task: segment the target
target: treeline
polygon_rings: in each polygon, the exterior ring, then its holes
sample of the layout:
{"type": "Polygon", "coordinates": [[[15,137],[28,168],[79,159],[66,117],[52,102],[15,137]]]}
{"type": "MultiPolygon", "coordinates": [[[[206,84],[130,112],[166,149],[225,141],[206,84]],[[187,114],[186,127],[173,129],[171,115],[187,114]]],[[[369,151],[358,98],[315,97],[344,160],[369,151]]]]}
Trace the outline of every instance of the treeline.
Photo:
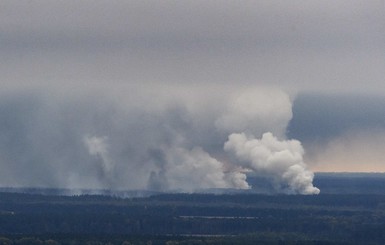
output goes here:
{"type": "Polygon", "coordinates": [[[35,236],[28,236],[24,237],[18,236],[0,237],[0,245],[204,245],[208,244],[215,245],[253,245],[257,244],[278,245],[286,244],[307,245],[317,245],[321,244],[325,245],[330,244],[354,244],[356,243],[324,241],[320,241],[312,240],[297,234],[287,233],[281,233],[265,232],[246,235],[232,236],[215,236],[211,237],[203,236],[172,236],[174,237],[166,236],[111,236],[89,235],[80,235],[76,236],[66,235],[50,235],[52,236],[43,235],[39,237],[35,236]]]}
{"type": "Polygon", "coordinates": [[[316,242],[331,243],[384,244],[385,237],[385,195],[320,195],[316,196],[286,195],[247,195],[243,194],[225,195],[197,194],[167,194],[143,198],[123,199],[106,196],[75,196],[69,197],[6,193],[0,193],[0,233],[3,237],[0,244],[37,244],[88,244],[122,244],[127,241],[133,244],[145,243],[160,244],[190,244],[230,244],[236,244],[239,240],[244,242],[239,244],[251,244],[262,241],[274,244],[280,241],[308,244],[315,244],[316,242]]]}

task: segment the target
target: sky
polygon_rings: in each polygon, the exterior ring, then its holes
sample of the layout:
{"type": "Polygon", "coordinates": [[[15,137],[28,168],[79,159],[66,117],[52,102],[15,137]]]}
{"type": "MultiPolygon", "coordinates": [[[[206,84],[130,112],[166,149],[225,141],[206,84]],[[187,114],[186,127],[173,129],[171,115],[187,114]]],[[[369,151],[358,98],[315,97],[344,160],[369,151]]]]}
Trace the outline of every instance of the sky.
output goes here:
{"type": "Polygon", "coordinates": [[[385,2],[381,0],[361,1],[357,0],[229,1],[167,1],[87,1],[18,1],[4,0],[0,5],[0,186],[33,186],[74,188],[151,189],[167,190],[180,188],[184,190],[211,188],[249,188],[246,173],[269,175],[278,191],[288,193],[316,193],[311,184],[313,171],[373,172],[385,170],[382,154],[385,144],[385,2]],[[239,144],[261,146],[258,153],[239,148],[239,144]],[[294,183],[295,176],[301,176],[302,183],[294,183]],[[292,154],[281,159],[278,153],[292,154]],[[261,163],[276,159],[268,166],[261,163]]]}

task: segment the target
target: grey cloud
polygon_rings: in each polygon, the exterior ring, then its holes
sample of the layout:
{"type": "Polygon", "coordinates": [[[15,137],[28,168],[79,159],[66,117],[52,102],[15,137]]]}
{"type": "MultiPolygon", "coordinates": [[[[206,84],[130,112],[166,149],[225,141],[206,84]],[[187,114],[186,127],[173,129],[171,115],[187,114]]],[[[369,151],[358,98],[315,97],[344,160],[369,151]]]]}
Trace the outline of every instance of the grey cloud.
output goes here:
{"type": "Polygon", "coordinates": [[[385,134],[385,128],[368,128],[362,129],[348,130],[337,136],[322,144],[316,144],[310,145],[309,154],[306,156],[309,163],[315,171],[326,172],[384,172],[383,150],[385,146],[384,142],[385,134]]]}
{"type": "Polygon", "coordinates": [[[359,94],[335,94],[313,93],[305,93],[297,96],[293,104],[293,118],[289,123],[287,131],[289,137],[298,139],[309,144],[313,141],[317,141],[320,143],[325,142],[333,138],[342,135],[348,131],[373,129],[378,128],[385,128],[385,112],[383,108],[385,107],[385,98],[382,96],[359,94]]]}
{"type": "Polygon", "coordinates": [[[317,171],[362,171],[366,172],[377,171],[384,171],[383,157],[382,156],[384,142],[385,122],[385,115],[384,111],[385,103],[385,99],[383,96],[362,94],[341,94],[305,93],[298,96],[293,104],[293,117],[288,125],[287,132],[288,137],[297,139],[301,141],[306,151],[305,159],[312,168],[317,171]]]}
{"type": "Polygon", "coordinates": [[[218,43],[233,39],[232,43],[262,41],[256,44],[265,43],[270,41],[281,42],[279,46],[286,48],[281,44],[286,40],[299,41],[334,40],[324,34],[332,33],[339,36],[335,41],[361,39],[378,40],[372,37],[383,38],[378,32],[382,27],[376,20],[383,18],[381,10],[381,2],[347,1],[328,2],[310,1],[296,1],[292,2],[280,1],[273,3],[266,1],[245,1],[241,3],[230,1],[186,1],[182,3],[171,1],[156,2],[152,1],[84,1],[80,2],[76,1],[57,2],[43,1],[38,4],[32,2],[22,1],[15,3],[11,1],[2,1],[4,12],[2,24],[4,31],[19,33],[44,33],[54,37],[59,34],[71,36],[76,40],[84,36],[94,35],[96,42],[103,39],[117,40],[127,38],[139,38],[160,40],[163,38],[177,41],[180,37],[180,43],[189,43],[189,40],[197,41],[200,39],[204,41],[212,40],[218,43]],[[306,35],[310,33],[315,35],[306,35]]]}
{"type": "Polygon", "coordinates": [[[26,79],[35,84],[49,83],[60,87],[65,82],[72,82],[96,84],[154,82],[158,83],[213,84],[259,84],[280,86],[295,91],[305,89],[374,90],[382,84],[384,62],[383,47],[385,34],[382,25],[384,19],[381,1],[322,1],[280,1],[272,3],[268,1],[245,1],[241,3],[230,1],[186,1],[182,3],[174,1],[155,2],[151,1],[81,1],[51,2],[3,1],[0,29],[2,62],[1,71],[4,76],[4,82],[11,86],[24,85],[26,79]]]}

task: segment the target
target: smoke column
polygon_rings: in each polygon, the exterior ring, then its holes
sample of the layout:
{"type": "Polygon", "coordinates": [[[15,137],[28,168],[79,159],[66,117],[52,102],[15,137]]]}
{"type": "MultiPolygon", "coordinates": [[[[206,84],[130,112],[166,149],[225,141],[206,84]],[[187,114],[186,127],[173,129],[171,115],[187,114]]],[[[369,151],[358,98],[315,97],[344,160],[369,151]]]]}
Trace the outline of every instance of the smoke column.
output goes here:
{"type": "Polygon", "coordinates": [[[87,148],[90,155],[94,157],[95,157],[95,162],[96,166],[99,170],[99,179],[101,179],[105,181],[104,185],[108,185],[109,188],[113,187],[112,186],[114,165],[109,156],[108,150],[107,137],[87,136],[84,138],[84,142],[87,148]]]}
{"type": "Polygon", "coordinates": [[[230,100],[224,114],[217,119],[216,126],[221,130],[229,133],[228,140],[224,145],[224,150],[236,159],[231,163],[236,167],[240,167],[260,175],[263,175],[269,179],[277,192],[291,194],[317,194],[321,191],[317,188],[312,185],[314,174],[308,170],[303,160],[304,151],[299,141],[295,140],[278,140],[270,130],[282,138],[285,138],[285,131],[288,124],[292,117],[292,105],[289,96],[281,90],[273,89],[250,89],[238,93],[230,100]],[[262,139],[256,139],[254,135],[262,135],[262,139]]]}

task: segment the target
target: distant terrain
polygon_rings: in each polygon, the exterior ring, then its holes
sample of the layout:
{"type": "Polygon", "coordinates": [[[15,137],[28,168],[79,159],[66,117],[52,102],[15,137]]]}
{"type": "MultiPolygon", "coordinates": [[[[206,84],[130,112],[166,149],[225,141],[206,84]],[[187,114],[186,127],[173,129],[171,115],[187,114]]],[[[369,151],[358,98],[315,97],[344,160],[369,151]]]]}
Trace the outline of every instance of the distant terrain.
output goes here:
{"type": "Polygon", "coordinates": [[[262,177],[248,177],[253,189],[248,191],[224,190],[209,190],[205,193],[163,193],[140,191],[123,191],[115,192],[103,190],[97,191],[85,190],[74,192],[64,189],[0,188],[0,244],[385,244],[385,173],[317,173],[313,184],[322,190],[319,195],[285,195],[271,193],[269,185],[262,177]]]}

